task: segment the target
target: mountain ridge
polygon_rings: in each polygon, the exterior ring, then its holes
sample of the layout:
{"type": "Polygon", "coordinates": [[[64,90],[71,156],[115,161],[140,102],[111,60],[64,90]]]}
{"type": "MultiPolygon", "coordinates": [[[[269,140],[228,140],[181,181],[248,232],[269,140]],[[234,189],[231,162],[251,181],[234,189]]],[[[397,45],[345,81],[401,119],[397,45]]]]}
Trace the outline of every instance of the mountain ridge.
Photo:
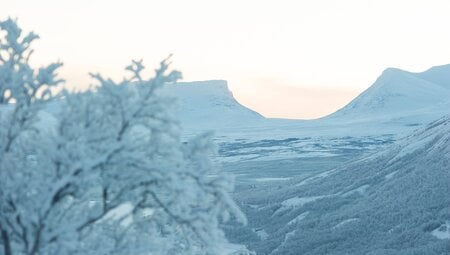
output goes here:
{"type": "Polygon", "coordinates": [[[411,118],[410,116],[418,117],[423,124],[443,115],[449,111],[443,108],[450,103],[450,65],[432,67],[426,71],[418,73],[414,73],[395,68],[387,68],[376,80],[373,84],[344,107],[329,115],[321,119],[342,119],[346,121],[359,121],[399,119],[411,118]]]}

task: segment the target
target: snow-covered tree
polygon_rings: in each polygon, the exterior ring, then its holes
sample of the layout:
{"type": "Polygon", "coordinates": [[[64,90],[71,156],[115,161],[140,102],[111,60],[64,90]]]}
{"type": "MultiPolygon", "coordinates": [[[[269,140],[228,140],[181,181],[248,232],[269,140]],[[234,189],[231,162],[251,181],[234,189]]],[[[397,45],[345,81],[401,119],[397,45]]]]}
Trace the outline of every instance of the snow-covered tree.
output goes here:
{"type": "Polygon", "coordinates": [[[141,75],[144,68],[141,61],[134,61],[127,69],[132,75],[119,83],[98,74],[92,75],[98,83],[96,87],[85,92],[72,93],[65,91],[53,97],[52,92],[63,80],[57,78],[56,72],[61,65],[57,63],[35,70],[27,63],[32,52],[29,45],[39,37],[32,33],[24,36],[14,20],[9,19],[0,23],[1,34],[0,53],[0,254],[8,255],[23,254],[138,254],[219,254],[221,247],[226,241],[222,232],[218,226],[220,221],[233,217],[245,223],[245,218],[230,197],[229,193],[233,187],[229,178],[220,174],[210,174],[216,168],[208,156],[215,151],[208,133],[184,143],[180,136],[180,127],[172,112],[173,100],[160,95],[159,90],[164,84],[176,81],[180,76],[180,72],[168,70],[168,60],[162,61],[153,78],[146,79],[141,75]]]}

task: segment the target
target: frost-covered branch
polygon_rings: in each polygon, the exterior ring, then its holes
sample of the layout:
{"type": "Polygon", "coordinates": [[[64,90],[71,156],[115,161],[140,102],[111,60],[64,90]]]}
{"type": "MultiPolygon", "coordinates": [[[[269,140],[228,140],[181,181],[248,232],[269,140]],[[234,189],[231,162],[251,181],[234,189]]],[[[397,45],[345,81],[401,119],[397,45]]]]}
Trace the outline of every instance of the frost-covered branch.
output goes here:
{"type": "Polygon", "coordinates": [[[210,173],[215,167],[208,157],[215,150],[208,135],[204,135],[183,144],[180,134],[181,128],[172,111],[174,99],[163,97],[159,91],[167,83],[174,82],[182,76],[178,71],[169,71],[170,58],[163,60],[152,78],[145,78],[143,61],[134,61],[125,69],[132,74],[118,83],[97,73],[91,75],[98,84],[94,89],[78,93],[63,91],[58,96],[61,100],[54,100],[53,91],[63,80],[56,78],[56,73],[61,64],[57,63],[35,70],[28,63],[32,51],[29,45],[39,37],[32,33],[24,36],[14,20],[9,19],[0,23],[4,35],[0,43],[0,248],[5,255],[26,254],[150,254],[214,254],[226,241],[218,223],[231,215],[245,223],[245,218],[230,197],[233,186],[231,180],[225,176],[211,177],[210,173]]]}

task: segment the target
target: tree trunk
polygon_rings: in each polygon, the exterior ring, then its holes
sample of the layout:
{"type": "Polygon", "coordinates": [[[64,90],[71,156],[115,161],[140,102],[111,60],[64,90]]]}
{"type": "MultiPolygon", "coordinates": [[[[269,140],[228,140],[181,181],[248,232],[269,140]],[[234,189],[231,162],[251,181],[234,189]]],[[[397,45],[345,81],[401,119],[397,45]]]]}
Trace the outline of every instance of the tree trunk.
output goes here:
{"type": "Polygon", "coordinates": [[[2,241],[3,245],[4,254],[7,255],[12,255],[12,253],[10,243],[9,236],[7,232],[4,229],[0,228],[1,236],[2,241]]]}

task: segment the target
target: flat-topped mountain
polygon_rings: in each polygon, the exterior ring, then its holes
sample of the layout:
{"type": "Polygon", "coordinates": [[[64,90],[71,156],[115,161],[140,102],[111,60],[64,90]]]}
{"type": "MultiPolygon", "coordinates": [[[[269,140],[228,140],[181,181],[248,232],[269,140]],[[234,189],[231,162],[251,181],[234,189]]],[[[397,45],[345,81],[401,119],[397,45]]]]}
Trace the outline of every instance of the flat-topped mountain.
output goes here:
{"type": "Polygon", "coordinates": [[[168,84],[163,89],[163,94],[168,96],[177,98],[178,103],[177,112],[178,116],[181,121],[183,128],[209,129],[258,125],[266,120],[262,115],[242,105],[234,98],[232,93],[228,88],[227,82],[223,80],[212,80],[210,81],[182,82],[174,84],[168,84]]]}

